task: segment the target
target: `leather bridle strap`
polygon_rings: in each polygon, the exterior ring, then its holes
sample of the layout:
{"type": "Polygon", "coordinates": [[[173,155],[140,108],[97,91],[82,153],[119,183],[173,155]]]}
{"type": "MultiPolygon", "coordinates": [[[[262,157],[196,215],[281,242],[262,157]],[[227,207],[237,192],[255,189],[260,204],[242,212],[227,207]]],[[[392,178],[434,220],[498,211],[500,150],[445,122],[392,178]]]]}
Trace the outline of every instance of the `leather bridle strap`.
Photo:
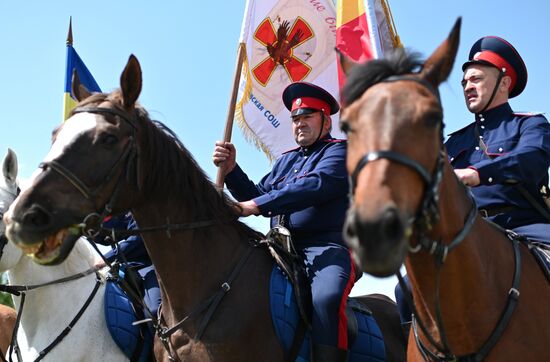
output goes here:
{"type": "Polygon", "coordinates": [[[1,260],[3,253],[4,249],[8,242],[8,240],[5,234],[1,234],[3,235],[0,235],[0,260],[1,260]]]}
{"type": "Polygon", "coordinates": [[[134,146],[134,140],[132,136],[130,139],[121,155],[112,167],[109,173],[105,178],[103,183],[94,189],[90,188],[71,171],[55,160],[40,163],[39,167],[45,170],[49,168],[61,175],[79,191],[86,199],[94,201],[93,200],[97,193],[103,186],[107,182],[112,178],[114,174],[118,169],[121,163],[127,160],[134,146]]]}
{"type": "Polygon", "coordinates": [[[128,113],[125,112],[117,108],[98,107],[92,106],[83,106],[75,108],[72,112],[73,114],[82,113],[86,113],[101,114],[105,113],[117,116],[124,120],[136,131],[138,129],[134,123],[135,121],[133,117],[129,117],[128,113]]]}
{"type": "Polygon", "coordinates": [[[356,166],[351,176],[352,187],[353,191],[356,188],[358,175],[365,166],[370,162],[381,159],[388,159],[400,163],[413,169],[422,177],[423,181],[427,184],[431,184],[432,180],[432,177],[426,169],[417,162],[407,157],[395,152],[391,151],[372,151],[363,156],[356,166]]]}
{"type": "Polygon", "coordinates": [[[65,283],[71,281],[76,280],[91,274],[96,273],[103,267],[101,266],[96,266],[87,270],[67,277],[61,278],[48,282],[40,284],[28,285],[6,285],[0,284],[0,292],[3,292],[18,296],[23,292],[25,292],[37,289],[48,286],[65,283]]]}

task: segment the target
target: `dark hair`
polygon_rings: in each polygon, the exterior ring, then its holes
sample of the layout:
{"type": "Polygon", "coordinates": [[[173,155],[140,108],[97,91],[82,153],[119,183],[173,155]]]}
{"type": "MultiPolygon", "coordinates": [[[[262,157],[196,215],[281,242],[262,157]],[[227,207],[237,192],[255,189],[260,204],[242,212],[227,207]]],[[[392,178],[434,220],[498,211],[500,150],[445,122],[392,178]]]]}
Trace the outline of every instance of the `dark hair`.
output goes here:
{"type": "Polygon", "coordinates": [[[409,52],[399,48],[388,53],[384,58],[371,60],[352,68],[346,82],[342,92],[342,99],[344,104],[348,105],[360,98],[367,89],[390,76],[408,74],[419,71],[423,64],[418,53],[409,52]]]}

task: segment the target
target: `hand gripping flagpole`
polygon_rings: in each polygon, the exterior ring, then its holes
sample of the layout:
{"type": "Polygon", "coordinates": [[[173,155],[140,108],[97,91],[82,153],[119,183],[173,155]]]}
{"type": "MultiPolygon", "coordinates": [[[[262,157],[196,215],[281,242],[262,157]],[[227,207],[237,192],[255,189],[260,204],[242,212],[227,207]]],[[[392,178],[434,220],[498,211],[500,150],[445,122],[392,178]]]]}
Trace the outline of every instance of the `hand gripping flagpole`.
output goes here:
{"type": "MultiPolygon", "coordinates": [[[[225,127],[223,141],[226,142],[230,142],[231,140],[234,116],[235,112],[238,90],[243,62],[245,51],[245,43],[239,43],[237,57],[237,59],[234,77],[232,90],[225,127]]],[[[216,180],[216,186],[220,192],[223,192],[224,178],[220,168],[218,168],[216,180]]]]}

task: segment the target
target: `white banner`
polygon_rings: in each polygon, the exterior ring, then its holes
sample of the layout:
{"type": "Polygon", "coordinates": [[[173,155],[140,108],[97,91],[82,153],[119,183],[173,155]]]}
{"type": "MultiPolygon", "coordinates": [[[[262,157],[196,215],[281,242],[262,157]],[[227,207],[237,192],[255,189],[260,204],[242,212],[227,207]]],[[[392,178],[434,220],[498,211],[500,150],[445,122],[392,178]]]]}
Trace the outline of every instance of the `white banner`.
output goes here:
{"type": "MultiPolygon", "coordinates": [[[[296,147],[291,129],[290,112],[285,108],[281,98],[283,90],[291,83],[297,81],[306,81],[322,87],[339,99],[335,46],[336,40],[336,14],[332,0],[248,0],[242,27],[240,42],[246,49],[235,117],[247,138],[261,149],[273,160],[283,152],[296,147]]],[[[344,138],[338,127],[339,113],[332,116],[333,129],[331,133],[336,138],[344,138]]]]}

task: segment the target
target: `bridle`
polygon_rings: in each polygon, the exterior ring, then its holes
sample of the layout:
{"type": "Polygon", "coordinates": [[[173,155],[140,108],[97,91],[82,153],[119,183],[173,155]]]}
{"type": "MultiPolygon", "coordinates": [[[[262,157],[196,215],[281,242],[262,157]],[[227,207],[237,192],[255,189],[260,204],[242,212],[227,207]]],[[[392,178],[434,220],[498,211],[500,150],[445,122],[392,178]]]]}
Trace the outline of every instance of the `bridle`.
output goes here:
{"type": "MultiPolygon", "coordinates": [[[[38,353],[38,357],[34,361],[36,362],[41,360],[70,333],[95,296],[101,283],[101,278],[98,272],[101,267],[92,267],[86,271],[40,284],[28,285],[8,285],[0,284],[0,291],[11,294],[15,296],[20,296],[20,305],[17,314],[16,323],[12,332],[12,338],[10,342],[10,351],[9,360],[12,361],[12,352],[16,354],[19,361],[23,361],[17,338],[17,334],[22,316],[27,292],[41,288],[65,283],[82,278],[93,273],[96,273],[96,282],[92,291],[82,306],[64,330],[47,346],[38,353]]],[[[0,261],[3,255],[3,251],[8,242],[7,236],[3,232],[0,236],[0,261]]],[[[18,186],[15,194],[7,189],[3,190],[16,197],[22,192],[18,186]]],[[[0,361],[6,361],[6,356],[5,358],[0,351],[0,361]]],[[[4,215],[0,214],[0,220],[4,215]]]]}
{"type": "MultiPolygon", "coordinates": [[[[172,224],[168,219],[166,224],[129,230],[117,230],[103,227],[103,220],[112,213],[113,207],[118,199],[122,186],[122,178],[131,179],[136,173],[137,158],[136,135],[137,130],[136,123],[136,112],[132,117],[118,108],[112,108],[89,106],[82,106],[74,109],[72,114],[81,113],[110,114],[119,117],[132,127],[132,134],[121,155],[111,168],[104,182],[95,188],[91,188],[72,172],[55,160],[41,163],[40,167],[44,169],[49,168],[59,174],[75,187],[85,198],[95,204],[95,199],[117,173],[119,175],[114,190],[100,212],[88,214],[79,225],[85,235],[92,238],[103,232],[111,233],[113,242],[116,240],[116,236],[122,236],[138,235],[144,232],[164,230],[170,239],[172,231],[182,231],[208,227],[237,220],[238,219],[218,220],[213,219],[207,220],[200,220],[186,223],[172,224]],[[124,166],[125,170],[119,171],[124,166]]],[[[199,340],[202,336],[215,311],[231,287],[232,282],[244,267],[254,248],[249,248],[245,254],[241,256],[228,277],[213,295],[201,303],[188,315],[171,327],[166,327],[161,311],[158,318],[149,313],[150,318],[136,323],[152,322],[156,333],[168,354],[171,361],[177,360],[173,353],[174,349],[171,345],[170,336],[178,330],[182,328],[185,323],[203,313],[195,339],[199,340]]],[[[147,310],[147,306],[138,297],[137,301],[147,310]]],[[[109,262],[104,258],[105,263],[110,266],[109,262]]]]}
{"type": "MultiPolygon", "coordinates": [[[[414,217],[409,222],[409,227],[413,227],[418,238],[418,245],[409,248],[411,252],[417,252],[421,249],[426,249],[436,256],[439,263],[443,263],[449,251],[458,245],[466,235],[450,245],[444,245],[438,242],[429,240],[426,235],[440,219],[439,202],[439,192],[446,160],[443,132],[444,125],[441,118],[438,122],[440,126],[440,146],[437,153],[434,171],[430,172],[417,161],[403,154],[390,150],[378,150],[369,152],[360,159],[350,177],[351,198],[355,194],[359,173],[371,162],[382,159],[387,159],[405,166],[416,172],[425,184],[423,196],[420,206],[414,217]]],[[[415,75],[395,75],[385,79],[378,83],[405,81],[411,81],[419,84],[428,89],[437,99],[441,108],[441,103],[439,92],[431,83],[415,75]]],[[[467,233],[471,227],[476,215],[475,203],[472,199],[472,206],[465,227],[467,233]]]]}
{"type": "MultiPolygon", "coordinates": [[[[513,284],[508,294],[507,304],[503,313],[492,333],[478,352],[463,356],[455,356],[449,349],[441,314],[440,296],[440,272],[448,254],[464,240],[471,230],[477,217],[477,209],[475,201],[471,194],[467,192],[471,205],[463,227],[451,242],[443,244],[440,240],[431,240],[427,235],[440,220],[439,199],[439,189],[441,184],[446,158],[443,131],[444,125],[442,117],[439,121],[440,129],[440,146],[438,150],[434,171],[431,173],[417,161],[407,156],[391,150],[380,150],[369,152],[360,159],[350,177],[350,196],[353,200],[359,174],[366,165],[377,160],[384,159],[401,164],[415,171],[423,181],[425,185],[423,197],[415,216],[408,222],[408,226],[413,228],[413,234],[416,238],[418,244],[413,247],[409,245],[409,252],[415,253],[423,249],[434,255],[436,267],[435,314],[435,320],[441,343],[436,342],[429,332],[424,323],[420,320],[409,289],[399,270],[396,274],[407,301],[413,312],[413,325],[414,335],[417,345],[425,360],[429,357],[441,361],[482,361],[498,341],[511,318],[519,296],[519,286],[521,261],[519,253],[519,238],[516,234],[506,233],[513,243],[515,266],[513,284]],[[437,352],[433,352],[419,340],[417,327],[418,325],[431,346],[437,352]]],[[[437,98],[440,109],[441,103],[439,91],[430,83],[417,75],[393,75],[375,84],[402,81],[408,81],[417,83],[429,90],[437,98]]]]}
{"type": "Polygon", "coordinates": [[[90,187],[71,171],[55,160],[40,163],[39,167],[46,171],[49,168],[63,177],[79,191],[84,197],[95,205],[95,199],[99,194],[109,183],[117,173],[122,166],[126,165],[125,171],[120,172],[115,188],[109,199],[104,205],[101,212],[93,213],[86,216],[81,224],[84,234],[90,237],[98,236],[99,230],[99,226],[103,219],[112,213],[114,205],[118,199],[122,186],[122,180],[124,175],[128,179],[133,172],[137,158],[135,139],[136,127],[134,118],[129,116],[128,114],[116,108],[84,106],[73,109],[73,114],[81,113],[110,114],[119,117],[132,127],[132,134],[129,139],[120,156],[112,166],[109,172],[103,182],[95,188],[90,187]]]}

